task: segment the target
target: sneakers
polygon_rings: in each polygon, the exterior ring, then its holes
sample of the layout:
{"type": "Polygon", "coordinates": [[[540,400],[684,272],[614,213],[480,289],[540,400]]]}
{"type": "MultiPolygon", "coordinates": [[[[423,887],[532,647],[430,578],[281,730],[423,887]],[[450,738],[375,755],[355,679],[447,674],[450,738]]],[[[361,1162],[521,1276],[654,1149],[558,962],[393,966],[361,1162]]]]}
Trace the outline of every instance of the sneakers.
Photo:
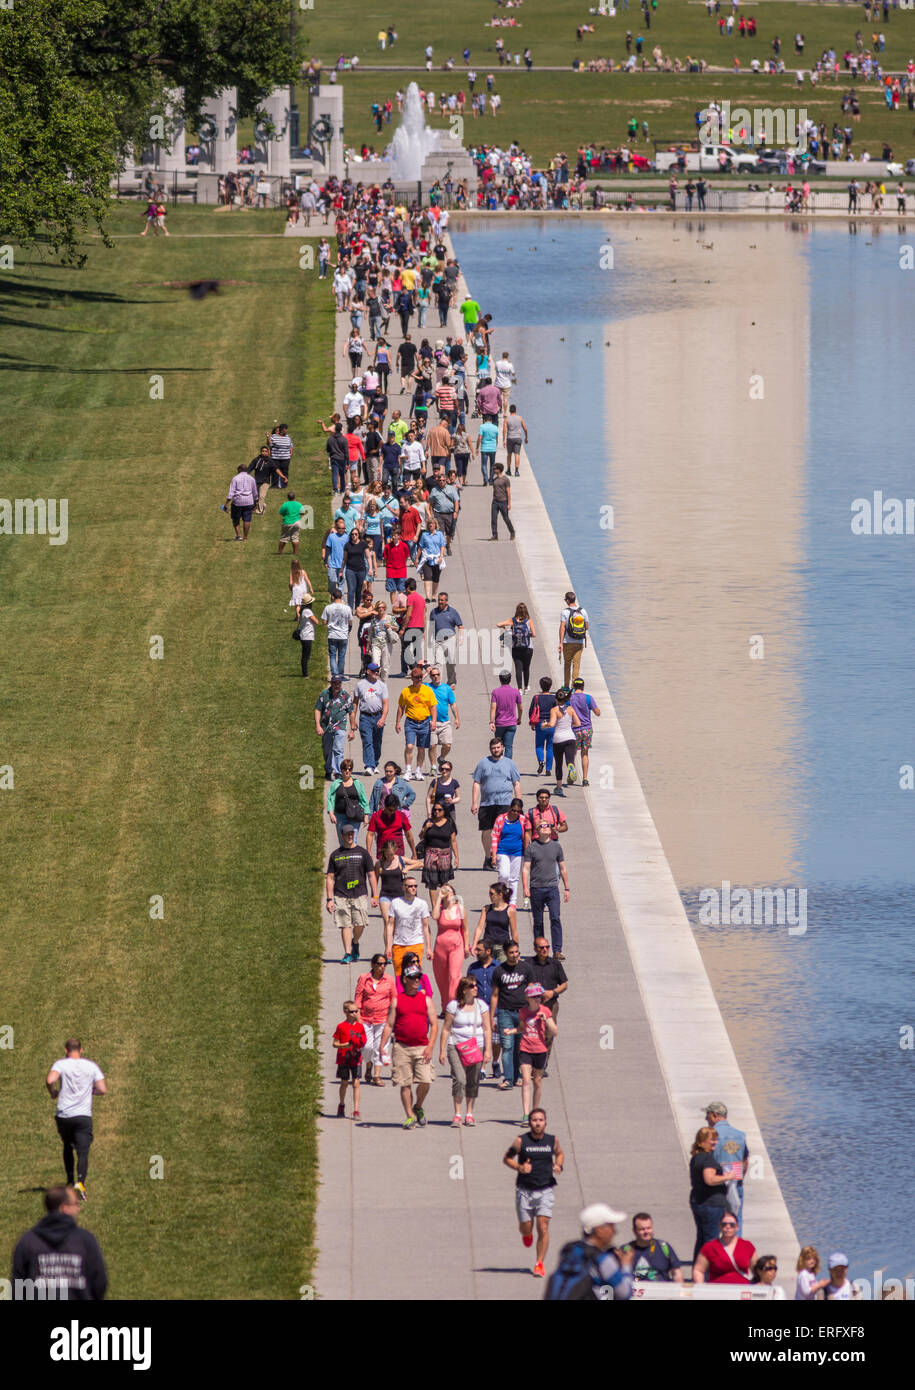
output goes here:
{"type": "Polygon", "coordinates": [[[475,1127],[475,1120],[472,1114],[468,1114],[465,1118],[464,1122],[464,1126],[475,1127]]]}
{"type": "Polygon", "coordinates": [[[538,1260],[533,1267],[533,1273],[534,1277],[545,1278],[545,1268],[542,1260],[538,1260]]]}
{"type": "Polygon", "coordinates": [[[337,1118],[345,1118],[345,1106],[343,1103],[339,1103],[336,1111],[337,1118]]]}
{"type": "Polygon", "coordinates": [[[577,781],[577,772],[574,766],[569,766],[566,785],[574,785],[577,781]]]}
{"type": "Polygon", "coordinates": [[[559,784],[555,784],[553,795],[559,797],[564,797],[565,793],[563,787],[559,784]]]}
{"type": "Polygon", "coordinates": [[[530,1248],[533,1244],[534,1237],[532,1233],[527,1235],[522,1235],[522,1243],[526,1248],[530,1248]]]}
{"type": "Polygon", "coordinates": [[[462,1127],[464,1123],[462,1117],[459,1113],[456,1113],[453,1118],[451,1127],[457,1128],[458,1127],[462,1127]]]}
{"type": "Polygon", "coordinates": [[[346,953],[342,958],[342,963],[347,966],[353,962],[353,957],[351,953],[346,953]]]}
{"type": "Polygon", "coordinates": [[[414,780],[421,782],[425,781],[424,774],[419,770],[414,773],[414,780]]]}
{"type": "Polygon", "coordinates": [[[417,1124],[421,1127],[425,1127],[427,1122],[424,1110],[422,1107],[417,1106],[415,1109],[415,1119],[417,1124]]]}
{"type": "Polygon", "coordinates": [[[358,1109],[355,1109],[352,1114],[352,1118],[355,1120],[360,1120],[360,1113],[358,1109]]]}
{"type": "Polygon", "coordinates": [[[523,1114],[521,1118],[520,1123],[521,1127],[527,1127],[529,1123],[529,1114],[523,1114]]]}
{"type": "Polygon", "coordinates": [[[590,785],[589,778],[583,778],[581,784],[584,788],[590,785]]]}
{"type": "Polygon", "coordinates": [[[360,951],[358,942],[354,942],[351,957],[352,964],[360,961],[360,951]]]}
{"type": "Polygon", "coordinates": [[[543,761],[538,762],[537,776],[543,776],[545,769],[545,765],[543,761]]]}
{"type": "Polygon", "coordinates": [[[409,781],[413,780],[413,773],[411,768],[408,765],[404,770],[403,775],[404,781],[409,781]]]}
{"type": "Polygon", "coordinates": [[[414,1115],[406,1118],[402,1126],[403,1129],[409,1131],[414,1129],[417,1125],[417,1121],[414,1115]]]}
{"type": "Polygon", "coordinates": [[[84,1183],[78,1180],[74,1185],[74,1189],[77,1193],[81,1201],[86,1202],[87,1200],[87,1195],[84,1183]]]}

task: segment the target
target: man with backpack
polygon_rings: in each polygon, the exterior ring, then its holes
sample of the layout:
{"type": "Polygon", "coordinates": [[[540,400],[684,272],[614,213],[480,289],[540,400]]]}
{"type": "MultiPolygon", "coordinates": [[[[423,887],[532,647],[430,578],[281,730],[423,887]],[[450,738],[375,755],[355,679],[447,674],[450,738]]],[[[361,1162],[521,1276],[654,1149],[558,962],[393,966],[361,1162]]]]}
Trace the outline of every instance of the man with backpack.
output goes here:
{"type": "Polygon", "coordinates": [[[615,1237],[617,1224],[625,1219],[625,1214],[598,1202],[580,1212],[582,1237],[565,1245],[560,1254],[560,1263],[549,1279],[544,1295],[546,1301],[626,1301],[632,1297],[632,1277],[630,1271],[633,1258],[631,1251],[614,1253],[611,1249],[615,1237]]]}
{"type": "Polygon", "coordinates": [[[546,1132],[546,1112],[536,1106],[528,1116],[528,1132],[516,1137],[504,1156],[503,1163],[516,1172],[516,1209],[522,1242],[529,1249],[534,1242],[533,1229],[536,1220],[537,1233],[536,1260],[533,1269],[534,1277],[545,1277],[544,1259],[549,1245],[549,1226],[555,1199],[556,1176],[562,1172],[564,1164],[563,1150],[555,1136],[546,1132]]]}
{"type": "Polygon", "coordinates": [[[574,591],[568,591],[565,596],[566,607],[562,611],[560,620],[558,653],[564,660],[564,685],[569,686],[579,675],[581,656],[586,644],[589,622],[587,612],[578,604],[574,591]]]}

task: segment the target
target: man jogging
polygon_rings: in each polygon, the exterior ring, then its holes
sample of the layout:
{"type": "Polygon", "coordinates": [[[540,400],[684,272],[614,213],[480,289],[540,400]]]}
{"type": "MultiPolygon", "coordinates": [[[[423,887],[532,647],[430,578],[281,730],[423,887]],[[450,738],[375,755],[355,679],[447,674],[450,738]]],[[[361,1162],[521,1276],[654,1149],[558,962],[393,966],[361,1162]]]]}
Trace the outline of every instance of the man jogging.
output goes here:
{"type": "Polygon", "coordinates": [[[85,1184],[88,1167],[89,1149],[93,1140],[92,1121],[92,1099],[94,1095],[105,1095],[107,1091],[104,1075],[95,1062],[83,1057],[81,1040],[70,1037],[65,1044],[65,1056],[53,1064],[46,1078],[46,1086],[52,1098],[57,1099],[56,1116],[57,1129],[63,1143],[63,1156],[68,1184],[74,1188],[81,1200],[87,1200],[85,1184]],[[76,1154],[75,1177],[74,1183],[74,1149],[76,1154]]]}
{"type": "Polygon", "coordinates": [[[529,1248],[533,1243],[533,1227],[536,1220],[537,1235],[536,1260],[533,1270],[534,1277],[545,1277],[544,1261],[549,1245],[549,1223],[554,1207],[556,1176],[563,1171],[564,1157],[560,1144],[555,1136],[546,1132],[546,1112],[536,1107],[529,1115],[529,1131],[515,1139],[503,1158],[503,1163],[516,1172],[516,1211],[523,1244],[529,1248]]]}
{"type": "Polygon", "coordinates": [[[73,1186],[49,1188],[44,1194],[45,1216],[20,1238],[15,1247],[12,1263],[13,1300],[32,1297],[71,1301],[100,1301],[104,1299],[108,1281],[104,1261],[95,1236],[77,1226],[80,1202],[73,1186]],[[33,1281],[43,1281],[36,1291],[33,1281]],[[22,1285],[29,1280],[28,1291],[22,1285]]]}

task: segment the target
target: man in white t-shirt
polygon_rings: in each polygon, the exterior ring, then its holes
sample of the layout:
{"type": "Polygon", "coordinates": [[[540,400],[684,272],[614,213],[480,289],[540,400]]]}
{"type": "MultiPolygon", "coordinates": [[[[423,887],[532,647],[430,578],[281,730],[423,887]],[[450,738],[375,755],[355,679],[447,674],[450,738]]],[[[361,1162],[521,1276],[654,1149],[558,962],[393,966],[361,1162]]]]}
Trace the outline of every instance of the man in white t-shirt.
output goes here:
{"type": "Polygon", "coordinates": [[[426,458],[425,451],[422,443],[416,439],[415,432],[410,429],[402,447],[401,462],[404,475],[413,478],[418,477],[422,471],[426,458]]]}
{"type": "Polygon", "coordinates": [[[405,876],[403,896],[395,898],[390,902],[385,936],[385,953],[387,959],[393,960],[395,975],[400,975],[403,957],[409,951],[416,952],[421,962],[432,957],[430,926],[430,909],[425,901],[417,896],[418,884],[415,877],[405,876]]]}
{"type": "Polygon", "coordinates": [[[92,1099],[94,1095],[105,1095],[107,1090],[103,1073],[96,1063],[82,1056],[82,1047],[79,1039],[71,1038],[65,1042],[65,1056],[54,1063],[46,1078],[46,1086],[51,1096],[57,1100],[56,1115],[57,1128],[63,1144],[63,1155],[68,1185],[72,1185],[83,1202],[87,1199],[85,1184],[88,1166],[89,1149],[93,1139],[92,1122],[92,1099]],[[74,1183],[74,1149],[76,1153],[76,1180],[74,1183]]]}
{"type": "Polygon", "coordinates": [[[515,370],[507,351],[503,351],[501,359],[496,362],[494,372],[496,386],[500,389],[502,396],[502,404],[503,414],[507,413],[511,386],[516,380],[515,370]]]}

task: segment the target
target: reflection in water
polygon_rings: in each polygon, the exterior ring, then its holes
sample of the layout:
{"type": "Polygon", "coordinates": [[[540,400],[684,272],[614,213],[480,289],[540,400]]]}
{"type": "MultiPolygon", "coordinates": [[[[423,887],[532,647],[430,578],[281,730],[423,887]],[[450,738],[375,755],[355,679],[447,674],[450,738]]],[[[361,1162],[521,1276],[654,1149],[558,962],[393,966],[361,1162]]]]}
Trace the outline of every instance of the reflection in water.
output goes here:
{"type": "Polygon", "coordinates": [[[852,537],[850,503],[880,486],[888,497],[912,495],[906,447],[915,419],[900,324],[899,226],[814,226],[810,220],[717,222],[647,214],[624,222],[571,219],[479,224],[454,240],[469,283],[496,323],[496,351],[509,346],[520,380],[514,396],[531,432],[530,455],[576,590],[589,611],[596,646],[656,823],[692,921],[799,1234],[821,1248],[851,1245],[852,1274],[909,1273],[915,1233],[911,1204],[898,1203],[900,1164],[893,1161],[861,1183],[853,1174],[871,1143],[875,1101],[895,1154],[909,1154],[915,1141],[915,1058],[898,1045],[911,1016],[912,837],[915,794],[900,791],[898,767],[915,759],[915,645],[910,631],[915,585],[909,538],[852,537]],[[790,885],[808,890],[808,930],[791,936],[784,926],[700,926],[699,893],[726,880],[736,885],[790,885]],[[600,248],[614,246],[613,271],[600,270],[600,248]],[[601,505],[614,507],[614,530],[601,529],[601,505]],[[895,1211],[890,1230],[877,1213],[895,1211]]]}

